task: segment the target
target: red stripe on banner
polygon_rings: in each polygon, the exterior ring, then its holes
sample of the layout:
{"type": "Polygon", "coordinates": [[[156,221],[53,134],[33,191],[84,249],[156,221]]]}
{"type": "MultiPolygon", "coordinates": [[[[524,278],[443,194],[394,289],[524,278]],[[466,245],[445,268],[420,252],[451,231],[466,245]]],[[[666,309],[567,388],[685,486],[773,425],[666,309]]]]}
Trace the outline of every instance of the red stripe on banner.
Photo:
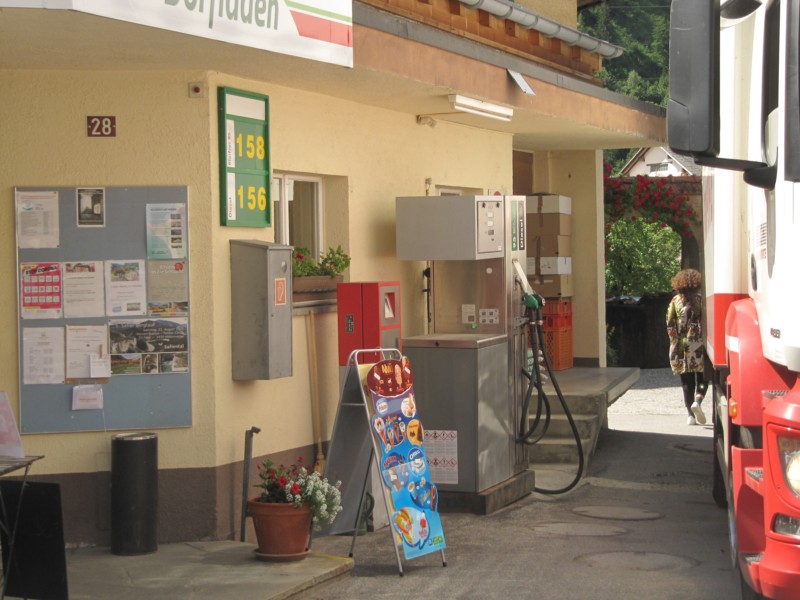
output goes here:
{"type": "Polygon", "coordinates": [[[307,14],[295,11],[291,11],[294,20],[299,33],[301,36],[320,40],[348,47],[352,47],[352,26],[307,14]]]}

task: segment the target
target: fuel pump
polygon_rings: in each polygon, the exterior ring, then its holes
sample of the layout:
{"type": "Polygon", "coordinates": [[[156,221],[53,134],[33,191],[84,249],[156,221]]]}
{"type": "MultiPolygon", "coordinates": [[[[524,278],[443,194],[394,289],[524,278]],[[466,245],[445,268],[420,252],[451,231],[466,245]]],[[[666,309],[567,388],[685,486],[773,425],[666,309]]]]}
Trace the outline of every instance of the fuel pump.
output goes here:
{"type": "Polygon", "coordinates": [[[549,423],[549,404],[543,389],[544,375],[538,365],[538,354],[542,345],[540,301],[530,287],[522,265],[526,265],[525,196],[436,196],[396,198],[397,255],[400,260],[426,261],[425,278],[429,320],[427,334],[403,338],[403,348],[414,369],[417,405],[426,417],[425,441],[431,473],[444,502],[449,494],[482,496],[495,492],[512,501],[536,490],[528,461],[528,446],[540,438],[549,423]],[[537,399],[537,417],[529,429],[528,416],[534,391],[537,399]],[[534,359],[529,367],[528,354],[532,348],[534,359]],[[538,418],[545,411],[544,423],[538,418]]]}

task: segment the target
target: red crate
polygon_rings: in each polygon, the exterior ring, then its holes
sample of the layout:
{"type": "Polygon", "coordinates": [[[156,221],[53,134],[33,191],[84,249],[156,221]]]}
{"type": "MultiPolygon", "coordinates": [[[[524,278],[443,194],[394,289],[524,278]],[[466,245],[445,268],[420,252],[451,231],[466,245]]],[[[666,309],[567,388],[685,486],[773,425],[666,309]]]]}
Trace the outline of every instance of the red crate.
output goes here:
{"type": "Polygon", "coordinates": [[[545,350],[550,360],[552,368],[555,371],[573,368],[573,334],[572,327],[564,327],[556,329],[544,331],[545,350]]]}
{"type": "Polygon", "coordinates": [[[572,328],[572,313],[548,314],[542,314],[543,327],[547,330],[566,328],[572,328]]]}
{"type": "Polygon", "coordinates": [[[568,297],[566,298],[545,298],[545,303],[541,313],[544,315],[550,315],[572,313],[572,299],[568,297]]]}

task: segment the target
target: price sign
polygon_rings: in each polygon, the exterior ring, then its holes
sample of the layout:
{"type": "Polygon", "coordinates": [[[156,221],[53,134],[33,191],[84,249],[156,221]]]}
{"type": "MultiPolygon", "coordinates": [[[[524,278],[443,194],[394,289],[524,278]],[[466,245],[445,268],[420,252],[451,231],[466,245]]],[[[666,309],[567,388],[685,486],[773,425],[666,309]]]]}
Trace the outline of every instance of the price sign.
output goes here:
{"type": "Polygon", "coordinates": [[[268,97],[229,88],[219,88],[220,176],[221,224],[229,226],[264,227],[271,225],[268,108],[268,97]]]}

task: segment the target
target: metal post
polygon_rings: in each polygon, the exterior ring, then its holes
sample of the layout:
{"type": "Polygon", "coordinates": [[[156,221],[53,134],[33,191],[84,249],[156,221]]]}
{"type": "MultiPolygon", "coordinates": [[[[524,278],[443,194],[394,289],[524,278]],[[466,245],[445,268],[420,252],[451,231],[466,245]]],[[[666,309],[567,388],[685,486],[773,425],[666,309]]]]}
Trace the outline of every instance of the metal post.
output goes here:
{"type": "Polygon", "coordinates": [[[245,529],[247,514],[247,507],[250,465],[252,461],[252,439],[254,434],[260,433],[260,428],[254,426],[245,432],[245,444],[243,470],[242,493],[241,519],[240,526],[240,541],[245,542],[245,529]]]}

